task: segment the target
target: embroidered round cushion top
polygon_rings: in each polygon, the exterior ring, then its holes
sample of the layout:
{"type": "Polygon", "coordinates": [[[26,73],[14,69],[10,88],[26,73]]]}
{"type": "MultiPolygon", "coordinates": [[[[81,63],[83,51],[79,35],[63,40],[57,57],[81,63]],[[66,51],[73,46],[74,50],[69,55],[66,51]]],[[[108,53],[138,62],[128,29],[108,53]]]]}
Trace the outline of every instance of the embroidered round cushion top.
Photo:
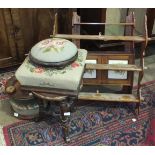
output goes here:
{"type": "Polygon", "coordinates": [[[50,63],[57,63],[61,62],[66,61],[76,56],[77,54],[77,47],[70,41],[65,39],[55,38],[50,38],[41,41],[31,48],[30,56],[34,59],[38,61],[50,63]]]}

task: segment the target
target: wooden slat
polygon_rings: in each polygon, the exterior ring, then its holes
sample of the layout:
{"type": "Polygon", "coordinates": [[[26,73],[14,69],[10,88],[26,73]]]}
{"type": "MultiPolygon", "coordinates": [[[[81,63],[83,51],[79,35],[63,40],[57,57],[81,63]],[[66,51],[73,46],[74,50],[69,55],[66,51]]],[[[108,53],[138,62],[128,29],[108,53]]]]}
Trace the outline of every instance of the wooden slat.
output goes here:
{"type": "Polygon", "coordinates": [[[24,52],[25,52],[24,37],[23,30],[22,32],[21,26],[22,22],[21,24],[20,13],[20,9],[18,8],[11,8],[11,16],[13,25],[14,33],[14,37],[16,45],[17,51],[21,51],[19,52],[18,53],[18,58],[21,60],[23,60],[24,52]]]}
{"type": "Polygon", "coordinates": [[[78,96],[78,99],[83,100],[92,100],[103,101],[107,101],[122,102],[139,102],[139,99],[133,95],[131,94],[122,94],[106,93],[94,93],[80,92],[78,96]]]}
{"type": "MultiPolygon", "coordinates": [[[[15,33],[14,35],[14,30],[13,23],[11,15],[11,9],[7,8],[5,9],[3,9],[3,11],[4,19],[3,19],[5,23],[5,30],[7,35],[7,39],[9,46],[9,55],[15,59],[17,58],[17,48],[14,37],[15,33]]],[[[5,52],[8,53],[7,49],[6,48],[5,52]]],[[[2,37],[2,41],[3,43],[3,39],[2,37]]]]}
{"type": "Polygon", "coordinates": [[[61,95],[66,96],[66,95],[71,96],[77,96],[79,90],[74,90],[76,91],[63,89],[53,88],[42,87],[32,86],[27,86],[21,85],[21,90],[26,90],[36,92],[46,93],[53,94],[61,95]]]}
{"type": "Polygon", "coordinates": [[[68,96],[63,96],[54,94],[44,93],[32,91],[34,95],[42,99],[45,99],[51,101],[51,100],[54,101],[61,101],[66,99],[67,97],[68,96]]]}
{"type": "Polygon", "coordinates": [[[142,71],[142,68],[139,67],[135,65],[128,65],[130,64],[126,65],[120,64],[122,65],[118,64],[86,64],[86,69],[90,69],[105,70],[111,70],[126,71],[142,71]]]}
{"type": "Polygon", "coordinates": [[[134,25],[134,23],[90,23],[83,22],[79,23],[74,23],[74,25],[134,25]]]}
{"type": "Polygon", "coordinates": [[[98,40],[111,41],[109,40],[118,41],[132,41],[141,42],[145,41],[145,38],[144,37],[136,36],[114,36],[98,35],[75,35],[61,34],[58,34],[54,35],[50,35],[50,37],[60,38],[71,39],[91,40],[98,40]]]}

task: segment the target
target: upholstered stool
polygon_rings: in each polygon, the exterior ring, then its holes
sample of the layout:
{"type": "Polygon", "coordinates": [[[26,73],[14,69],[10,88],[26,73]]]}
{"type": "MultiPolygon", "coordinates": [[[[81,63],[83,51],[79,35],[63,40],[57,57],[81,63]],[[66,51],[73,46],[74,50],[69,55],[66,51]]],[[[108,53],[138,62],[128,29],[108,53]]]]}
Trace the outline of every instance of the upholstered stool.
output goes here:
{"type": "Polygon", "coordinates": [[[80,86],[84,71],[85,67],[85,62],[87,54],[87,51],[83,49],[79,49],[71,42],[65,39],[61,39],[51,38],[52,39],[47,39],[40,42],[35,45],[31,50],[29,55],[18,69],[15,74],[15,75],[21,86],[21,89],[31,91],[39,100],[40,114],[42,110],[42,101],[47,100],[52,101],[56,101],[60,107],[61,111],[61,116],[65,133],[65,140],[69,142],[69,129],[67,125],[71,110],[72,112],[74,104],[78,96],[80,90],[80,86]]]}
{"type": "Polygon", "coordinates": [[[59,67],[61,68],[65,66],[70,64],[76,60],[78,55],[77,51],[77,47],[70,41],[65,39],[51,38],[50,39],[46,39],[42,41],[41,41],[34,46],[32,48],[29,55],[30,60],[36,64],[43,66],[55,67],[59,67]]]}
{"type": "Polygon", "coordinates": [[[39,89],[40,87],[40,91],[47,89],[45,90],[49,92],[50,92],[55,89],[55,90],[59,89],[59,93],[62,89],[63,90],[74,92],[78,90],[79,86],[84,70],[85,62],[87,54],[86,50],[79,49],[78,52],[78,56],[76,60],[74,62],[67,66],[62,69],[56,69],[52,67],[45,67],[34,64],[30,60],[28,56],[23,63],[18,69],[15,74],[15,75],[17,79],[23,87],[28,87],[39,89]]]}

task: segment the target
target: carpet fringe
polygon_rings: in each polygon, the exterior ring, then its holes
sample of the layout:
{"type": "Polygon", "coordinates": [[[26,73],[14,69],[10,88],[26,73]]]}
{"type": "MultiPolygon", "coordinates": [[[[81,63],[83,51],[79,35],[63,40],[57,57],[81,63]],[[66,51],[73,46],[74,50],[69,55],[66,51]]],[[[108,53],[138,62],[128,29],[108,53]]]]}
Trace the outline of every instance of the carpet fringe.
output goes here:
{"type": "Polygon", "coordinates": [[[6,146],[6,145],[3,132],[3,128],[4,127],[0,126],[0,146],[6,146]]]}

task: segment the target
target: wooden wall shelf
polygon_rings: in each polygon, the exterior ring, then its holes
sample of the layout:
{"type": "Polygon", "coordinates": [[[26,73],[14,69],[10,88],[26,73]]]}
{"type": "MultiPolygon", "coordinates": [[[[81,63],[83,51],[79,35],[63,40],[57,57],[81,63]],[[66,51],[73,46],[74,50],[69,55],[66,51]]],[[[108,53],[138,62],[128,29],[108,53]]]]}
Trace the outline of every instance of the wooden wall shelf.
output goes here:
{"type": "MultiPolygon", "coordinates": [[[[86,72],[90,70],[93,71],[96,78],[92,79],[84,76],[83,81],[84,84],[97,85],[119,85],[123,86],[122,92],[121,94],[107,93],[99,93],[97,89],[97,93],[80,92],[78,98],[78,99],[83,100],[92,100],[116,102],[123,102],[125,103],[132,102],[136,103],[136,110],[139,115],[140,103],[143,99],[141,96],[141,83],[144,73],[144,61],[145,49],[150,38],[148,38],[147,25],[146,26],[147,20],[145,16],[144,28],[145,28],[145,36],[133,36],[134,29],[135,23],[134,13],[132,13],[126,17],[126,23],[80,23],[80,17],[74,15],[73,24],[72,22],[73,28],[73,34],[58,34],[56,31],[56,24],[54,27],[53,34],[51,37],[59,38],[72,39],[76,45],[80,48],[80,42],[76,40],[90,40],[113,41],[124,41],[124,51],[114,51],[112,52],[102,51],[90,53],[88,51],[88,56],[86,62],[86,72]],[[125,36],[112,36],[102,35],[99,31],[99,35],[81,35],[79,30],[81,25],[114,25],[125,26],[125,36]],[[142,48],[140,54],[140,64],[135,66],[135,54],[134,45],[135,41],[141,43],[142,48]],[[132,93],[134,74],[134,72],[138,72],[139,76],[137,84],[138,86],[137,91],[137,95],[133,95],[132,93]],[[122,73],[122,76],[114,74],[113,72],[122,73]]],[[[58,17],[55,15],[55,24],[58,17]]]]}

